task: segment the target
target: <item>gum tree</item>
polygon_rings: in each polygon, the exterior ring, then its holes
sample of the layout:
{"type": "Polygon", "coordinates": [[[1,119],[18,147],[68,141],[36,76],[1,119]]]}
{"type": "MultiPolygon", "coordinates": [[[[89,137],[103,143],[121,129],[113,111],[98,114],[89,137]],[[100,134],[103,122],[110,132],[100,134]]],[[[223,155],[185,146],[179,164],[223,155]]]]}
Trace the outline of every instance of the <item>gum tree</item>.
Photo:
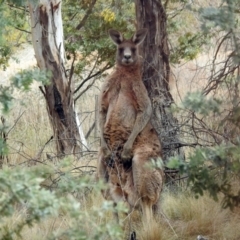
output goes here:
{"type": "Polygon", "coordinates": [[[29,1],[29,6],[31,21],[31,28],[33,45],[38,66],[42,70],[48,70],[51,74],[50,84],[44,86],[41,90],[46,100],[48,114],[54,133],[53,138],[56,143],[58,155],[73,154],[81,153],[82,148],[82,144],[80,136],[79,125],[77,122],[76,114],[74,109],[73,92],[72,77],[73,73],[67,74],[64,65],[64,48],[63,27],[61,11],[61,1],[54,0],[48,1],[42,0],[38,2],[34,1],[29,1]]]}
{"type": "Polygon", "coordinates": [[[174,102],[169,89],[170,71],[169,54],[167,30],[167,18],[166,13],[161,1],[157,0],[135,0],[137,24],[137,28],[148,28],[148,34],[143,45],[142,54],[144,60],[143,69],[143,80],[149,94],[153,107],[153,113],[152,122],[162,142],[163,146],[164,157],[165,161],[168,157],[179,154],[179,148],[181,144],[178,139],[178,135],[179,131],[177,121],[170,110],[172,103],[174,102]]]}

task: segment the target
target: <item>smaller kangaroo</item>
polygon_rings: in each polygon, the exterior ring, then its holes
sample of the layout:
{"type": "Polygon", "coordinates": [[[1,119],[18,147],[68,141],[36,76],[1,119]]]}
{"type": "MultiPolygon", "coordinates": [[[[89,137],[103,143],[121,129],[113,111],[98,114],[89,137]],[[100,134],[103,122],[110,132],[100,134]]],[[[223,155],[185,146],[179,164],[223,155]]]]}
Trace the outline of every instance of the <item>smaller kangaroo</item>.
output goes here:
{"type": "Polygon", "coordinates": [[[99,120],[101,144],[99,154],[97,175],[99,179],[104,179],[108,185],[108,189],[103,194],[105,198],[110,199],[117,203],[120,200],[128,202],[131,208],[137,207],[141,207],[145,221],[149,221],[152,217],[153,211],[157,206],[161,190],[162,190],[164,173],[162,169],[158,167],[154,168],[150,166],[152,162],[155,162],[162,157],[161,149],[161,145],[156,132],[150,122],[152,111],[151,103],[146,89],[142,81],[141,70],[141,64],[138,52],[138,47],[143,41],[147,33],[147,29],[140,29],[133,35],[131,39],[125,39],[121,33],[115,30],[109,30],[110,39],[117,45],[116,64],[116,68],[103,85],[99,100],[99,120]]]}

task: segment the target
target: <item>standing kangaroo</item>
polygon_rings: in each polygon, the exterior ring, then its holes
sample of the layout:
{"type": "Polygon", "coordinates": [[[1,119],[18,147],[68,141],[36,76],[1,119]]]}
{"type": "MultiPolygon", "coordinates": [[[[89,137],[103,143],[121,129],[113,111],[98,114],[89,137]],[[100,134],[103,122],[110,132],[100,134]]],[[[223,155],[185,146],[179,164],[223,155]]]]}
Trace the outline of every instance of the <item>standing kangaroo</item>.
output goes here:
{"type": "Polygon", "coordinates": [[[138,47],[143,41],[147,33],[147,29],[141,29],[134,34],[131,39],[125,39],[121,33],[115,30],[109,30],[110,37],[117,46],[116,63],[116,68],[103,85],[99,100],[99,122],[101,143],[98,162],[98,178],[103,179],[107,182],[108,188],[104,193],[104,197],[115,202],[122,200],[128,202],[131,208],[138,206],[141,207],[145,221],[149,221],[152,217],[152,210],[157,206],[163,183],[163,170],[159,167],[153,167],[150,165],[162,157],[161,145],[156,132],[150,122],[152,111],[151,103],[146,89],[142,81],[141,72],[141,65],[138,53],[138,47]]]}

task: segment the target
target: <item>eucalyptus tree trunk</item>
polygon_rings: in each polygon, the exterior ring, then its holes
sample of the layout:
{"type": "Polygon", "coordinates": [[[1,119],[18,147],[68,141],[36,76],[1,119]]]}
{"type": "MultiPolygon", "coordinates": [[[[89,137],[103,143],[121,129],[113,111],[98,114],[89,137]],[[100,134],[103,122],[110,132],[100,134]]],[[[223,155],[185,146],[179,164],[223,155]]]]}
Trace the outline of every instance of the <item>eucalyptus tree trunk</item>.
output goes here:
{"type": "Polygon", "coordinates": [[[73,91],[71,77],[68,79],[64,66],[64,53],[63,30],[61,11],[61,1],[57,0],[42,0],[38,1],[34,0],[29,0],[29,7],[31,20],[32,34],[32,39],[38,66],[42,70],[48,70],[51,74],[50,85],[45,85],[42,91],[46,100],[48,114],[54,132],[53,140],[56,141],[57,153],[61,156],[68,154],[76,154],[81,152],[82,148],[79,130],[76,119],[76,114],[74,110],[73,91]]]}
{"type": "Polygon", "coordinates": [[[180,144],[178,140],[178,133],[179,131],[177,121],[174,117],[170,109],[171,105],[174,101],[169,90],[170,66],[169,61],[169,50],[167,40],[167,36],[166,25],[167,19],[165,11],[160,0],[135,0],[137,23],[137,28],[148,28],[148,34],[143,44],[142,45],[141,54],[144,60],[143,67],[143,80],[149,94],[152,103],[153,109],[152,123],[157,131],[163,146],[163,150],[164,160],[173,155],[179,154],[179,148],[180,144]]]}

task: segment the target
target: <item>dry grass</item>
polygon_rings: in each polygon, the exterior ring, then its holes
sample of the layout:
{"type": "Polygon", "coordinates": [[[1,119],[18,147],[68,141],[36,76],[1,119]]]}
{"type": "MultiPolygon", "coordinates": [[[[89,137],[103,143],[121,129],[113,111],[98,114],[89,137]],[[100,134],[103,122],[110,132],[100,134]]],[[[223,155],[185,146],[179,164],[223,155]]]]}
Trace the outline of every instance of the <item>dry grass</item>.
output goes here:
{"type": "MultiPolygon", "coordinates": [[[[192,240],[196,239],[198,235],[202,235],[206,237],[210,240],[240,240],[240,234],[239,230],[240,222],[240,209],[236,208],[233,212],[228,209],[223,210],[219,203],[215,202],[206,195],[196,200],[191,194],[181,192],[173,194],[166,191],[163,195],[161,201],[161,213],[156,220],[148,224],[141,222],[141,214],[136,211],[131,215],[131,220],[122,215],[120,220],[124,220],[123,227],[125,237],[122,239],[127,239],[131,232],[135,230],[138,240],[192,240]]],[[[42,221],[42,222],[31,227],[25,227],[22,233],[22,239],[31,240],[47,239],[54,233],[59,233],[72,227],[73,221],[66,213],[58,217],[51,217],[42,221]]],[[[81,212],[82,215],[84,211],[85,221],[79,227],[90,235],[94,232],[92,221],[97,225],[114,221],[113,216],[111,212],[104,213],[101,217],[93,218],[94,213],[94,209],[101,209],[103,199],[99,193],[94,192],[79,201],[82,203],[81,212]]],[[[13,228],[15,224],[19,222],[26,217],[26,212],[23,208],[15,212],[12,217],[6,220],[9,228],[13,228]]],[[[19,239],[17,236],[15,239],[19,239]]]]}
{"type": "MultiPolygon", "coordinates": [[[[159,215],[157,220],[150,223],[150,230],[146,224],[141,222],[141,215],[135,211],[131,216],[131,229],[136,231],[138,240],[193,240],[200,234],[207,237],[210,240],[236,240],[240,239],[239,227],[240,225],[240,210],[236,209],[232,212],[229,210],[222,210],[220,204],[212,200],[206,195],[198,199],[196,199],[188,193],[180,193],[172,194],[167,191],[162,194],[161,207],[162,214],[159,215]]],[[[10,132],[8,141],[10,146],[9,164],[16,165],[29,160],[34,157],[51,135],[51,128],[48,121],[44,100],[38,91],[33,91],[24,99],[25,105],[17,104],[12,110],[10,118],[7,119],[11,127],[19,119],[11,132],[10,132]],[[22,116],[18,117],[24,112],[22,116]]],[[[25,227],[22,233],[22,239],[37,240],[48,239],[54,232],[59,233],[66,229],[71,228],[73,220],[66,214],[56,217],[50,217],[31,227],[25,227]]],[[[93,209],[100,208],[103,200],[99,193],[93,192],[87,196],[81,195],[75,195],[83,205],[81,209],[86,217],[85,224],[80,226],[90,235],[93,230],[91,222],[97,219],[92,219],[93,209]]],[[[83,166],[91,165],[95,166],[95,163],[92,159],[96,160],[96,155],[88,155],[85,160],[79,161],[73,161],[71,168],[76,169],[75,173],[78,174],[83,166]]],[[[17,209],[13,216],[4,221],[10,229],[17,223],[26,217],[26,211],[23,209],[17,209]]],[[[108,223],[114,221],[113,214],[109,212],[98,218],[95,224],[108,223]]],[[[46,158],[46,154],[54,154],[54,143],[52,143],[44,149],[42,156],[42,160],[47,162],[49,165],[54,164],[46,158]]],[[[127,239],[131,231],[129,227],[129,219],[122,215],[123,223],[123,228],[125,237],[122,239],[127,239]]],[[[89,105],[85,101],[84,106],[89,105]]],[[[94,104],[91,105],[94,110],[94,104]]],[[[15,239],[20,239],[16,236],[15,239]]]]}
{"type": "MultiPolygon", "coordinates": [[[[53,141],[44,146],[47,141],[52,137],[52,129],[49,121],[44,98],[41,92],[35,86],[29,93],[18,93],[14,96],[16,100],[9,114],[5,117],[6,121],[6,126],[8,126],[10,130],[8,136],[7,142],[9,146],[8,164],[15,165],[27,162],[31,159],[35,159],[40,150],[44,147],[41,155],[41,160],[44,161],[50,156],[55,157],[55,142],[53,141]]],[[[95,113],[94,111],[95,105],[94,101],[90,101],[95,97],[92,93],[89,97],[88,101],[86,100],[79,105],[77,109],[82,109],[80,116],[82,116],[81,123],[83,126],[85,135],[95,119],[95,113]],[[85,109],[88,107],[89,112],[85,109]]],[[[89,149],[93,151],[97,151],[99,142],[98,138],[94,138],[94,132],[91,133],[89,140],[89,149]]]]}
{"type": "MultiPolygon", "coordinates": [[[[50,126],[45,105],[45,102],[40,92],[34,89],[27,94],[25,93],[18,93],[15,95],[17,100],[15,102],[8,117],[6,119],[6,124],[11,130],[8,135],[7,143],[9,144],[9,149],[8,164],[14,165],[22,163],[35,158],[36,155],[44,145],[50,138],[52,134],[51,126],[50,126]]],[[[54,152],[54,143],[47,145],[45,152],[54,152]]]]}
{"type": "MultiPolygon", "coordinates": [[[[62,212],[59,216],[55,217],[50,217],[41,221],[40,223],[36,223],[31,227],[25,227],[21,233],[22,239],[27,240],[40,240],[47,239],[56,235],[61,235],[63,232],[68,230],[76,224],[76,219],[70,217],[67,212],[62,212]]],[[[89,195],[81,198],[79,201],[81,204],[81,214],[84,218],[84,220],[80,222],[79,228],[84,232],[86,232],[90,239],[94,232],[93,225],[97,226],[103,223],[114,221],[113,217],[111,212],[103,212],[101,217],[96,218],[96,208],[99,212],[102,206],[103,200],[99,193],[93,192],[89,195]]],[[[16,224],[22,221],[26,218],[26,211],[20,209],[15,212],[11,218],[6,219],[5,223],[9,229],[13,229],[16,224]]],[[[63,236],[59,239],[69,239],[63,236]]],[[[20,239],[17,235],[14,239],[20,239]]]]}
{"type": "MultiPolygon", "coordinates": [[[[132,230],[136,230],[137,240],[193,240],[200,234],[207,237],[210,240],[236,240],[240,239],[239,227],[240,225],[240,209],[236,209],[232,212],[229,210],[222,210],[220,204],[212,200],[206,195],[198,199],[196,199],[188,193],[180,193],[172,194],[166,190],[161,197],[161,213],[158,217],[157,221],[152,222],[149,229],[146,224],[141,222],[141,214],[136,211],[131,215],[131,231],[129,226],[129,220],[124,215],[120,216],[123,221],[123,229],[125,237],[126,240],[132,230]]],[[[24,112],[10,133],[8,141],[10,145],[9,163],[15,165],[33,158],[51,135],[51,129],[49,124],[44,100],[39,92],[34,90],[25,97],[25,105],[17,104],[13,109],[7,120],[10,126],[13,126],[21,113],[24,112]]],[[[71,228],[73,220],[66,213],[56,217],[50,217],[42,221],[38,224],[34,224],[31,228],[25,227],[22,233],[23,239],[32,240],[48,239],[54,232],[59,233],[65,229],[71,228]]],[[[100,209],[103,202],[102,196],[97,192],[91,192],[91,194],[85,195],[80,193],[74,196],[81,202],[81,209],[86,217],[85,225],[80,225],[90,236],[93,230],[91,222],[96,220],[95,224],[107,223],[115,221],[111,212],[105,213],[100,217],[93,219],[94,209],[100,209]]],[[[84,166],[96,166],[96,155],[88,155],[80,161],[72,160],[72,165],[67,167],[74,170],[74,174],[80,174],[82,170],[91,170],[94,168],[84,166]]],[[[17,209],[12,217],[4,221],[11,230],[17,222],[19,222],[26,217],[26,209],[17,209]]],[[[54,167],[54,163],[46,158],[46,154],[54,154],[54,142],[44,149],[41,159],[47,163],[50,167],[54,167]]],[[[20,239],[16,236],[15,239],[20,239]]]]}
{"type": "Polygon", "coordinates": [[[181,193],[174,195],[165,193],[163,197],[163,201],[162,206],[164,212],[170,223],[175,230],[178,236],[178,239],[193,239],[198,235],[203,235],[208,237],[208,239],[229,240],[236,240],[240,238],[240,234],[237,226],[239,226],[240,222],[240,209],[236,209],[232,212],[228,209],[222,209],[219,203],[215,202],[211,199],[206,194],[198,199],[195,198],[189,194],[185,194],[181,193]]]}
{"type": "Polygon", "coordinates": [[[240,209],[236,208],[232,211],[228,209],[222,209],[220,204],[212,200],[207,194],[198,199],[194,198],[191,194],[179,192],[180,193],[173,194],[166,191],[163,195],[161,201],[161,215],[159,215],[157,220],[150,223],[150,229],[148,228],[146,223],[142,223],[139,219],[134,219],[135,223],[132,223],[137,234],[137,239],[142,240],[190,240],[197,239],[198,234],[206,237],[210,240],[236,240],[240,239],[240,234],[239,230],[240,222],[240,209]]]}
{"type": "MultiPolygon", "coordinates": [[[[35,240],[40,240],[47,239],[52,236],[53,232],[58,233],[70,227],[67,216],[60,216],[58,217],[52,217],[44,220],[37,224],[33,224],[33,225],[34,226],[30,227],[25,226],[22,231],[21,233],[21,237],[16,235],[15,234],[14,239],[35,240]]],[[[13,214],[11,218],[9,218],[4,221],[4,225],[9,229],[14,229],[15,226],[25,220],[27,216],[26,211],[26,209],[22,209],[17,211],[13,214]]]]}

